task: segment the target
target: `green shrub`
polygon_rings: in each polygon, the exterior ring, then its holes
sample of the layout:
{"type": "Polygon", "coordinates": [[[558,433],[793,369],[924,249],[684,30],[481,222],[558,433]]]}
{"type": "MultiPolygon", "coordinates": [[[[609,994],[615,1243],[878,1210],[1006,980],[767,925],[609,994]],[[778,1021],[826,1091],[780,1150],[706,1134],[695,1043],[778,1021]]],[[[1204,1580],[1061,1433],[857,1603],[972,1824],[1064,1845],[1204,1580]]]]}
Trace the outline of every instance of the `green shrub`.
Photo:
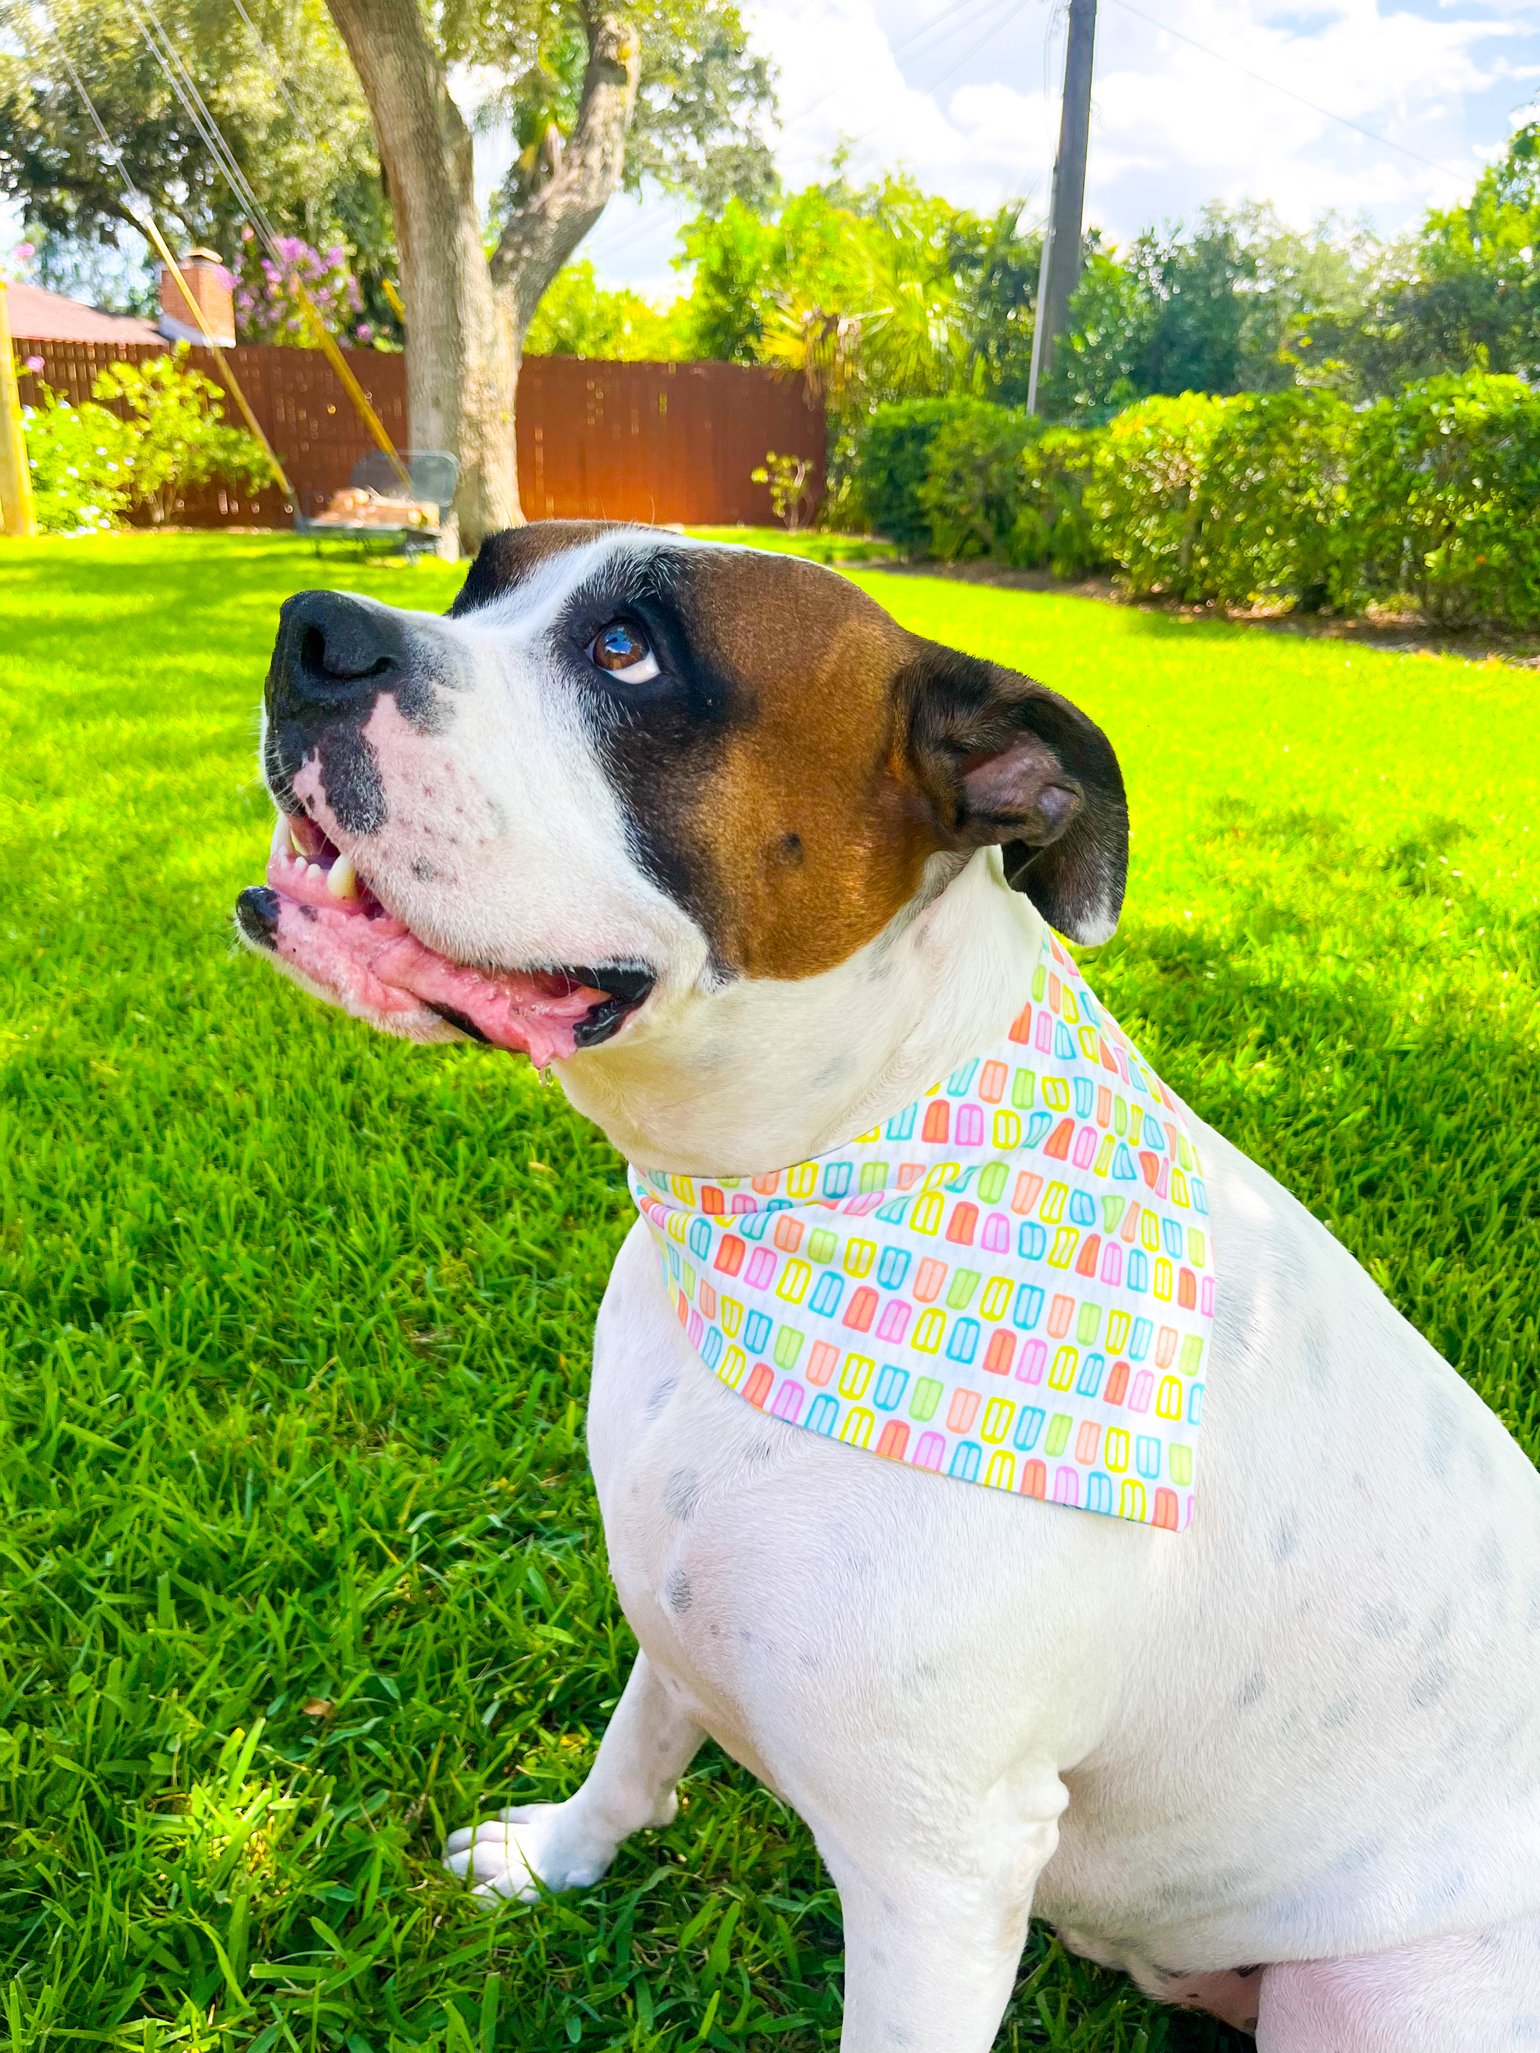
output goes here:
{"type": "Polygon", "coordinates": [[[1349,516],[1343,577],[1344,597],[1357,600],[1410,598],[1428,620],[1446,626],[1489,624],[1531,629],[1540,623],[1540,398],[1515,377],[1476,373],[1424,380],[1362,413],[1346,487],[1349,516]]]}
{"type": "Polygon", "coordinates": [[[929,519],[931,552],[942,561],[989,559],[1024,567],[1047,567],[1063,577],[1079,576],[1099,561],[1084,501],[1099,432],[1045,427],[1023,411],[979,402],[941,427],[931,440],[927,476],[918,497],[929,519]]]}
{"type": "Polygon", "coordinates": [[[1147,399],[1125,410],[1107,425],[1095,454],[1087,500],[1097,549],[1120,571],[1129,591],[1139,595],[1160,593],[1182,599],[1201,597],[1201,477],[1212,439],[1230,401],[1192,393],[1147,399]]]}
{"type": "Polygon", "coordinates": [[[927,472],[916,496],[928,522],[930,551],[942,561],[1013,558],[1016,530],[1027,505],[1027,482],[1022,463],[1024,448],[1041,432],[1040,425],[1022,410],[979,402],[940,426],[930,440],[927,472]]]}
{"type": "Polygon", "coordinates": [[[1079,577],[1103,562],[1086,505],[1086,495],[1103,430],[1048,429],[1026,444],[1019,459],[1023,483],[1023,502],[1011,540],[1011,560],[1019,565],[1049,568],[1057,577],[1079,577]]]}
{"type": "Polygon", "coordinates": [[[39,524],[47,531],[78,532],[115,527],[130,510],[144,510],[158,523],[169,517],[179,492],[214,480],[256,487],[270,476],[267,458],[255,438],[225,422],[221,387],[186,365],[187,345],[179,345],[173,355],[108,364],[96,375],[92,399],[74,407],[48,386],[24,419],[39,524]]]}
{"type": "Polygon", "coordinates": [[[930,544],[930,522],[918,496],[927,479],[931,443],[946,424],[987,406],[986,402],[965,398],[937,398],[890,403],[877,407],[861,429],[855,453],[855,481],[859,503],[872,530],[911,552],[919,552],[930,544]]]}
{"type": "Polygon", "coordinates": [[[37,524],[44,533],[81,533],[107,531],[119,524],[130,502],[129,458],[130,432],[126,423],[105,407],[90,401],[73,407],[45,384],[37,402],[22,409],[37,524]]]}
{"type": "Polygon", "coordinates": [[[1341,538],[1348,456],[1354,428],[1354,414],[1342,399],[1327,392],[1295,389],[1265,395],[1247,394],[1229,401],[1215,426],[1203,461],[1198,496],[1198,542],[1188,594],[1233,606],[1268,597],[1290,598],[1306,611],[1320,611],[1332,597],[1341,538]]]}

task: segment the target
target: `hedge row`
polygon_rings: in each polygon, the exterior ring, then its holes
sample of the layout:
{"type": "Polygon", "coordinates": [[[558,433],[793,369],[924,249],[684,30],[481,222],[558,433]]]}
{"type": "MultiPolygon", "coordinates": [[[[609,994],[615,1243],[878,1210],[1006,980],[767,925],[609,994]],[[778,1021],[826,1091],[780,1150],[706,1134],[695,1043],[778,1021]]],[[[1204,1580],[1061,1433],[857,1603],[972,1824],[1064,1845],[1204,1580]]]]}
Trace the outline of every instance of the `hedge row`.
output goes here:
{"type": "Polygon", "coordinates": [[[1326,392],[1296,391],[1222,398],[1193,394],[1141,401],[1098,430],[1048,428],[1018,411],[968,399],[909,402],[879,409],[867,427],[857,458],[863,497],[874,526],[904,547],[945,560],[991,559],[1068,576],[1109,567],[1131,593],[1237,606],[1280,599],[1306,610],[1356,610],[1371,602],[1414,606],[1437,624],[1540,627],[1540,397],[1517,378],[1473,374],[1429,380],[1358,411],[1326,392]]]}

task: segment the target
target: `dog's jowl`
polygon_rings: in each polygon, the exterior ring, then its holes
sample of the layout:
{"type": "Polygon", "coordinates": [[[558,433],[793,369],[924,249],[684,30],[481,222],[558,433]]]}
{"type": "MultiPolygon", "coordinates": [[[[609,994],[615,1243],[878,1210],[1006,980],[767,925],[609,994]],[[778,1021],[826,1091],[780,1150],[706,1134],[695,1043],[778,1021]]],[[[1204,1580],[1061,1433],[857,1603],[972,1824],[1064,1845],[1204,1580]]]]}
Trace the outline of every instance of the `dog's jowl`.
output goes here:
{"type": "Polygon", "coordinates": [[[803,562],[633,529],[548,523],[488,542],[447,618],[316,592],[286,606],[267,686],[262,763],[279,810],[266,880],[238,901],[241,934],[310,991],[384,1029],[424,1041],[468,1037],[549,1065],[630,1162],[639,1216],[612,1272],[596,1333],[589,1445],[618,1594],[641,1651],[587,1780],[561,1805],[516,1808],[453,1835],[447,1861],[482,1891],[526,1896],[595,1882],[626,1835],[672,1818],[675,1784],[708,1733],[805,1817],[839,1889],[846,1924],[845,2053],[986,2053],[1004,2012],[1030,1915],[1158,1996],[1255,2031],[1264,2053],[1483,2053],[1540,2044],[1540,1479],[1499,1423],[1316,1221],[1177,1099],[1099,1004],[1063,943],[1105,940],[1119,917],[1128,851],[1124,790],[1112,742],[1065,698],[1024,676],[923,642],[836,575],[803,562]]]}

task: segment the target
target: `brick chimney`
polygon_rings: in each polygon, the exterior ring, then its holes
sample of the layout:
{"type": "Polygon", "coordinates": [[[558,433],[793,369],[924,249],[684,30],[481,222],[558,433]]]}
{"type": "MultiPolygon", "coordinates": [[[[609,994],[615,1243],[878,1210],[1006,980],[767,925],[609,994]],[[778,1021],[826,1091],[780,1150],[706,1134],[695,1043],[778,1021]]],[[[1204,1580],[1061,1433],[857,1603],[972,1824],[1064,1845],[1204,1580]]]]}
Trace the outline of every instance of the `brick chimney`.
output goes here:
{"type": "MultiPolygon", "coordinates": [[[[193,248],[180,261],[181,273],[199,309],[205,327],[216,343],[230,347],[235,341],[234,309],[231,275],[216,252],[193,248]]],[[[159,277],[160,333],[168,339],[200,343],[205,339],[174,275],[163,265],[159,277]]]]}

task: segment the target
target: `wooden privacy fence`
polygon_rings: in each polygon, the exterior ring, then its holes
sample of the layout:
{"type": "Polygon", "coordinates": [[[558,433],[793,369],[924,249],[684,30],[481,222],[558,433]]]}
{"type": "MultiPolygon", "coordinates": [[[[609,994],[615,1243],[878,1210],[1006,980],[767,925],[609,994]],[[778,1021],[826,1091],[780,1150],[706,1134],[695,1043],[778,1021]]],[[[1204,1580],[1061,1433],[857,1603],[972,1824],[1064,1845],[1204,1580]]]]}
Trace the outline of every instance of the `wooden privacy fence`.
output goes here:
{"type": "MultiPolygon", "coordinates": [[[[825,446],[824,410],[800,382],[767,369],[715,363],[602,362],[569,357],[528,357],[516,391],[520,496],[527,517],[616,519],[696,525],[766,523],[772,518],[768,489],[749,477],[770,451],[811,458],[821,495],[825,446]]],[[[320,351],[250,344],[225,352],[307,513],[319,510],[374,444],[320,351]]],[[[104,363],[164,355],[163,345],[42,341],[17,344],[23,402],[45,381],[75,403],[89,397],[93,380],[104,363]],[[40,372],[22,371],[29,357],[43,358],[40,372]]],[[[277,487],[256,493],[204,486],[178,497],[174,518],[185,525],[285,527],[289,516],[277,487]]],[[[399,354],[351,349],[344,353],[397,447],[407,447],[405,359],[399,354]]],[[[218,384],[219,370],[206,350],[193,348],[189,360],[218,384]]]]}

